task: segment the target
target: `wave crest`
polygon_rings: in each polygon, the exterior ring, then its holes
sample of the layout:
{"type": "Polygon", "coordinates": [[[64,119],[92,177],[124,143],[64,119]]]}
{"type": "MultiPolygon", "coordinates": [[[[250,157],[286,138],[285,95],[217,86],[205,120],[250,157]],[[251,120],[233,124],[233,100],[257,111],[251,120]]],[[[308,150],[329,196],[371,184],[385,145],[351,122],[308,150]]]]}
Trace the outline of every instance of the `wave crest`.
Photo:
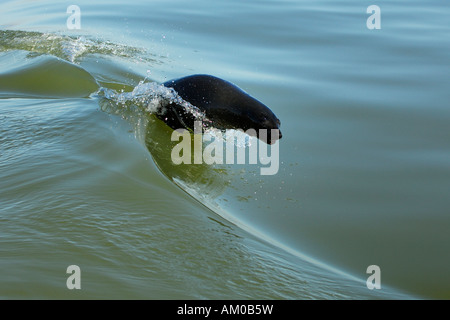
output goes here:
{"type": "Polygon", "coordinates": [[[73,63],[79,63],[81,58],[89,54],[100,54],[125,58],[132,61],[145,62],[156,62],[155,56],[142,48],[132,47],[118,44],[105,40],[90,39],[84,36],[71,36],[56,34],[23,31],[17,30],[0,30],[0,52],[12,50],[22,50],[42,54],[50,54],[73,63]]]}

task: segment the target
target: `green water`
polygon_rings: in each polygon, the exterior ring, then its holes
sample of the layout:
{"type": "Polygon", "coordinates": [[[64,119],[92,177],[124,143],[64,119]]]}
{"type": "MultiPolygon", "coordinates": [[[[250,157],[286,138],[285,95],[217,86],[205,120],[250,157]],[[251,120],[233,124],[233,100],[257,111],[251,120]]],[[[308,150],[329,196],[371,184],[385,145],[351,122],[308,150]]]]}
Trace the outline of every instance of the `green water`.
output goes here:
{"type": "MultiPolygon", "coordinates": [[[[365,1],[136,1],[132,3],[76,1],[81,10],[81,29],[67,29],[69,1],[9,1],[0,4],[0,297],[4,299],[96,299],[379,299],[450,298],[450,129],[449,87],[450,61],[450,7],[442,1],[384,1],[377,3],[365,1]],[[280,165],[277,175],[260,176],[260,165],[174,165],[170,160],[172,130],[150,112],[143,102],[118,100],[121,93],[145,88],[141,81],[158,83],[194,73],[207,73],[231,81],[270,107],[280,120],[283,137],[279,143],[280,165]],[[381,7],[381,30],[368,30],[366,8],[373,3],[381,7]],[[377,264],[381,271],[381,290],[368,290],[366,267],[377,264]],[[81,270],[81,290],[68,290],[66,268],[77,264],[81,270]],[[100,88],[118,95],[107,100],[100,88]]],[[[143,92],[151,96],[153,88],[143,92]]]]}

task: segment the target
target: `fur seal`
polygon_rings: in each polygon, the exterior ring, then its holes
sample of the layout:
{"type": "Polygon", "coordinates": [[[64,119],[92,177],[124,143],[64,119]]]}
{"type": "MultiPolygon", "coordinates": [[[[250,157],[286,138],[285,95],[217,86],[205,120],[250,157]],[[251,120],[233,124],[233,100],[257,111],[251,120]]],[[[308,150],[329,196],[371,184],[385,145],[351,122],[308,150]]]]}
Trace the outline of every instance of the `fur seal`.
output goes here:
{"type": "MultiPolygon", "coordinates": [[[[166,87],[173,88],[181,98],[200,109],[212,123],[212,126],[218,129],[242,129],[246,131],[249,129],[255,129],[259,139],[271,145],[283,136],[279,130],[280,121],[269,108],[233,84],[222,79],[209,75],[198,74],[168,81],[162,84],[166,87]],[[259,129],[268,129],[267,134],[267,139],[259,136],[259,129]],[[271,136],[271,129],[278,129],[278,134],[271,136]]],[[[192,130],[194,126],[194,119],[193,115],[189,113],[180,105],[174,103],[169,105],[164,114],[158,116],[163,120],[173,129],[184,128],[192,130]]]]}

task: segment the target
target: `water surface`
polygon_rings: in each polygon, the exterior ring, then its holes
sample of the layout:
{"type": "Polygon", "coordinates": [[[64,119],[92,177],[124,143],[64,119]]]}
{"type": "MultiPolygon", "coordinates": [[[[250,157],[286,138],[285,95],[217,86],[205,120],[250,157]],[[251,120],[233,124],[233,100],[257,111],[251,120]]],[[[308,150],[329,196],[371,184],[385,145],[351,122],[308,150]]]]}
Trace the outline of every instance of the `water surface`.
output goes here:
{"type": "Polygon", "coordinates": [[[375,3],[364,1],[238,1],[214,2],[198,1],[136,1],[132,3],[76,1],[81,10],[81,29],[67,30],[67,1],[10,1],[0,4],[0,297],[8,299],[109,298],[134,299],[379,299],[449,298],[450,158],[449,102],[450,46],[449,6],[441,1],[394,1],[375,3]],[[281,120],[280,167],[276,176],[261,176],[258,165],[173,165],[170,161],[171,129],[153,115],[147,102],[119,100],[120,93],[140,90],[150,97],[158,89],[144,86],[195,73],[211,74],[231,81],[270,107],[281,120]],[[75,263],[82,271],[82,290],[68,290],[66,268],[75,263]],[[366,28],[368,5],[380,5],[382,18],[380,31],[366,28]],[[368,290],[366,268],[377,264],[381,270],[381,290],[368,290]]]}

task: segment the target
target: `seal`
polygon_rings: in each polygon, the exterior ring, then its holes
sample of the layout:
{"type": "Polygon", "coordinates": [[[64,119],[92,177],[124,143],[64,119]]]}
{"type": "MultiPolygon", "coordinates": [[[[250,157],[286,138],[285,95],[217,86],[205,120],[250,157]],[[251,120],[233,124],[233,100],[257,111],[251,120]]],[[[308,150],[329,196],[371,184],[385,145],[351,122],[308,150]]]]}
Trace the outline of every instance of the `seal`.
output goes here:
{"type": "MultiPolygon", "coordinates": [[[[251,96],[235,85],[222,79],[210,75],[198,74],[168,81],[162,84],[169,88],[173,88],[181,98],[200,109],[212,123],[212,126],[218,129],[241,129],[245,131],[249,129],[255,129],[257,137],[268,144],[272,144],[282,137],[280,129],[280,121],[270,109],[262,103],[251,96]],[[267,136],[260,136],[259,129],[267,129],[267,136]],[[276,134],[272,135],[272,129],[277,129],[276,134]]],[[[194,116],[190,113],[182,106],[176,103],[169,104],[164,113],[158,116],[163,120],[173,129],[184,128],[191,130],[194,128],[194,116]]]]}

